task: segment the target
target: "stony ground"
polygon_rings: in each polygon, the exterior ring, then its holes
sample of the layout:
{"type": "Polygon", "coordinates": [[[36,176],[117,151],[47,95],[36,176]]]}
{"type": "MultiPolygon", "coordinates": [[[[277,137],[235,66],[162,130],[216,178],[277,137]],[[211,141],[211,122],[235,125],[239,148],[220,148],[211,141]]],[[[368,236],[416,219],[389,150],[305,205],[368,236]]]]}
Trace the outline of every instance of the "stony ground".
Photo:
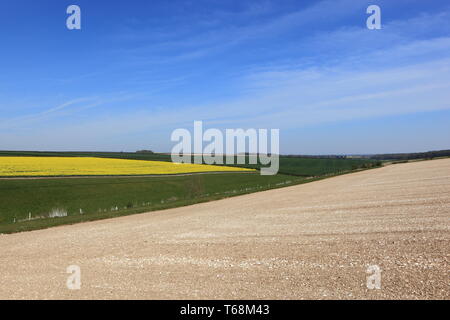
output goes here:
{"type": "Polygon", "coordinates": [[[296,186],[186,207],[24,233],[0,236],[0,298],[43,298],[108,299],[112,298],[163,299],[383,299],[450,299],[450,159],[445,159],[393,165],[296,186]],[[78,265],[81,269],[81,290],[69,290],[66,285],[68,265],[78,265]],[[367,268],[372,265],[381,267],[381,289],[367,289],[367,268]]]}

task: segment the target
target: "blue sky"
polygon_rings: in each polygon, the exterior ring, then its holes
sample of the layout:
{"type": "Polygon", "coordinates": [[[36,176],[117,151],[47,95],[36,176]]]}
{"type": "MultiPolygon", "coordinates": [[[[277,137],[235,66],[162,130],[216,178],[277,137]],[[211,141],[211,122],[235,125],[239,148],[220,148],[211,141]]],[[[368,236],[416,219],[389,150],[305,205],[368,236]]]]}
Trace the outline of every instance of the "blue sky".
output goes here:
{"type": "Polygon", "coordinates": [[[171,150],[170,133],[177,128],[192,129],[194,120],[203,120],[205,128],[280,128],[281,153],[311,154],[408,152],[450,148],[450,5],[448,1],[362,0],[302,1],[298,0],[250,1],[203,0],[185,1],[90,0],[56,1],[45,0],[31,1],[2,1],[0,10],[0,150],[72,150],[133,151],[144,148],[162,152],[171,150]],[[382,30],[366,29],[366,8],[372,4],[380,5],[382,12],[382,30]],[[80,5],[82,13],[82,30],[66,29],[66,8],[72,4],[80,5]]]}

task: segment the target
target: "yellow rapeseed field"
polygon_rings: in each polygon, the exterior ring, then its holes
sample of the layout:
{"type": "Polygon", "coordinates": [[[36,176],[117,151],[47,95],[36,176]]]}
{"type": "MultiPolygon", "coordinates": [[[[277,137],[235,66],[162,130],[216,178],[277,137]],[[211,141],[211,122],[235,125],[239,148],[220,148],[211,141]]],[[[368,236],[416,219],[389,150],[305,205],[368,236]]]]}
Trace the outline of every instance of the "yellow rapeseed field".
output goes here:
{"type": "Polygon", "coordinates": [[[98,158],[92,157],[0,157],[0,176],[8,177],[13,176],[77,176],[100,175],[146,175],[169,174],[191,173],[200,172],[218,172],[227,171],[231,172],[242,171],[254,171],[250,169],[210,165],[190,164],[181,164],[159,161],[132,160],[124,159],[98,158]]]}

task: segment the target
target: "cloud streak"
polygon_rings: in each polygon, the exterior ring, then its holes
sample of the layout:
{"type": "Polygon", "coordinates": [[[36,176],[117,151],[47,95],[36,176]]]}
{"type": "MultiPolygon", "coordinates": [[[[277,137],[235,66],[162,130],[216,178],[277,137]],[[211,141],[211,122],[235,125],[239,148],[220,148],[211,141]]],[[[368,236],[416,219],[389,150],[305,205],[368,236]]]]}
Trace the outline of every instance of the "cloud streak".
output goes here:
{"type": "Polygon", "coordinates": [[[145,42],[149,39],[159,40],[149,45],[124,46],[113,53],[126,58],[106,72],[106,76],[115,72],[120,84],[126,87],[127,93],[95,94],[73,99],[38,112],[5,120],[0,126],[0,140],[8,142],[8,146],[37,145],[34,141],[43,141],[39,148],[52,149],[64,146],[64,141],[74,149],[113,149],[134,150],[150,144],[161,151],[170,150],[170,130],[180,127],[191,127],[193,120],[203,120],[207,126],[228,127],[278,128],[288,131],[334,123],[450,109],[450,11],[421,14],[384,23],[381,31],[369,31],[364,26],[341,22],[357,14],[364,18],[366,2],[341,1],[321,1],[296,11],[274,16],[265,16],[268,7],[253,8],[240,17],[264,15],[255,21],[228,23],[221,27],[221,19],[232,19],[232,15],[217,12],[210,20],[219,19],[216,27],[208,31],[196,25],[182,33],[185,38],[179,38],[177,33],[168,36],[165,32],[148,35],[147,28],[128,37],[125,33],[114,39],[120,44],[145,42]],[[66,117],[82,116],[91,109],[96,110],[77,123],[66,117]],[[206,101],[207,92],[216,90],[221,92],[206,101]],[[279,45],[279,39],[287,32],[290,40],[279,45]],[[296,30],[311,30],[297,35],[296,30]],[[199,27],[200,33],[191,32],[199,27]]]}

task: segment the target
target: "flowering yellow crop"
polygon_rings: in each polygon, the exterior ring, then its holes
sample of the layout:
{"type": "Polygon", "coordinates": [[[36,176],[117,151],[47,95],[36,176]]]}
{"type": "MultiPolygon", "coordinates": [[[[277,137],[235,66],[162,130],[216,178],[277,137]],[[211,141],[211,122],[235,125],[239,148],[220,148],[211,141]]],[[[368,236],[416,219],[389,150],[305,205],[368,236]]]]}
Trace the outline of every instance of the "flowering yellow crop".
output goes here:
{"type": "Polygon", "coordinates": [[[200,172],[219,172],[254,171],[251,169],[232,167],[208,165],[192,164],[179,164],[170,162],[120,159],[85,157],[0,157],[0,176],[74,176],[97,175],[146,175],[169,174],[191,173],[200,172]]]}

